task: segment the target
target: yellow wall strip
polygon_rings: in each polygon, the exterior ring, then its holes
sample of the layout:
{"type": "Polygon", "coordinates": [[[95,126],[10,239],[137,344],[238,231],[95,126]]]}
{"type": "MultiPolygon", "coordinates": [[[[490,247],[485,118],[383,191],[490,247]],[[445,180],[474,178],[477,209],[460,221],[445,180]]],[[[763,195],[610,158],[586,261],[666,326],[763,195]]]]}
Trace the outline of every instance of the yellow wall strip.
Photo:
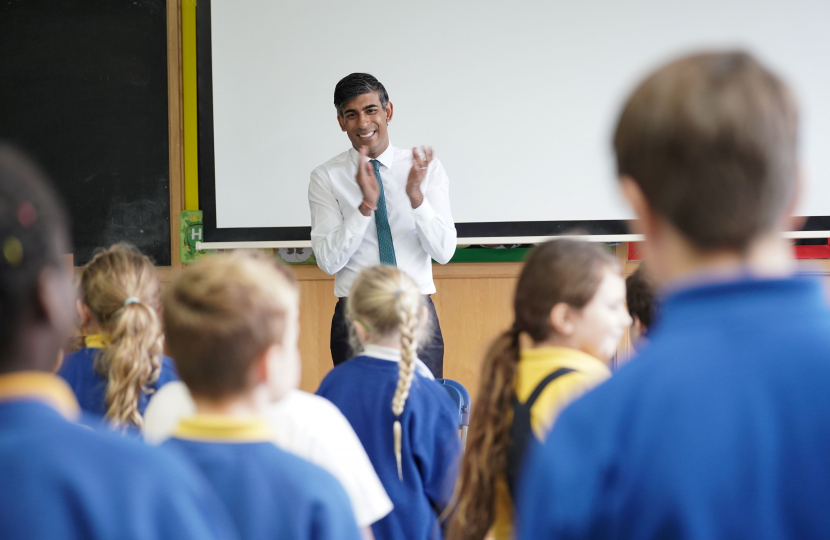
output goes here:
{"type": "Polygon", "coordinates": [[[185,210],[199,210],[198,182],[198,114],[197,91],[196,15],[196,0],[182,0],[182,52],[184,139],[184,156],[185,210]]]}

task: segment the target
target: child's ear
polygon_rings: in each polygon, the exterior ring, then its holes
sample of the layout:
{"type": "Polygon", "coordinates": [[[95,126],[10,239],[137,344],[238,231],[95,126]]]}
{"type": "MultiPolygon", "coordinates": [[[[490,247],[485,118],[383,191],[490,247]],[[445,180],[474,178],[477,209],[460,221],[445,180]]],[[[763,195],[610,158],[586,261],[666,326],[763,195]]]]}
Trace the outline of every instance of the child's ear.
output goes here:
{"type": "Polygon", "coordinates": [[[355,320],[351,322],[359,341],[362,343],[365,343],[368,337],[368,332],[361,323],[355,320]]]}
{"type": "Polygon", "coordinates": [[[566,337],[571,336],[575,332],[574,315],[573,308],[569,305],[563,302],[558,302],[551,310],[549,317],[549,322],[554,331],[558,334],[566,337]]]}
{"type": "Polygon", "coordinates": [[[282,398],[288,391],[297,387],[299,383],[300,373],[300,363],[296,351],[296,347],[285,347],[280,344],[274,344],[264,353],[260,371],[261,377],[257,384],[265,383],[268,390],[268,399],[273,402],[282,398]]]}
{"type": "Polygon", "coordinates": [[[79,325],[81,329],[88,326],[91,321],[91,312],[87,305],[83,303],[83,301],[77,298],[76,303],[76,308],[79,318],[79,325]]]}
{"type": "Polygon", "coordinates": [[[796,182],[792,197],[784,217],[786,221],[784,230],[798,231],[802,229],[807,219],[807,216],[798,216],[794,215],[801,199],[804,186],[804,172],[803,167],[799,164],[796,176],[796,182]]]}
{"type": "Polygon", "coordinates": [[[637,233],[645,234],[648,239],[654,235],[656,228],[656,216],[646,198],[640,187],[633,178],[627,175],[620,176],[620,187],[622,194],[635,214],[637,220],[634,225],[637,233]]]}
{"type": "Polygon", "coordinates": [[[273,350],[278,345],[273,345],[265,350],[255,361],[251,368],[249,375],[249,387],[255,387],[268,382],[272,375],[272,357],[276,351],[273,350]]]}

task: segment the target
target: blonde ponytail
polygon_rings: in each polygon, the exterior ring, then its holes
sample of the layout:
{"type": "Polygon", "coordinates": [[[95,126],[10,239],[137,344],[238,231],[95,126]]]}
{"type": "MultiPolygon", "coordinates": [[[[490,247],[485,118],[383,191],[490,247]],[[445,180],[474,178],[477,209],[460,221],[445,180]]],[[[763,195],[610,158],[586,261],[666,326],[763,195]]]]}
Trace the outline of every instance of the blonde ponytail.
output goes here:
{"type": "Polygon", "coordinates": [[[89,309],[96,323],[106,335],[108,343],[95,359],[95,370],[107,378],[106,399],[107,410],[106,418],[119,427],[131,426],[142,427],[142,419],[138,406],[142,392],[149,392],[148,386],[157,381],[161,372],[163,345],[163,333],[157,311],[159,306],[159,285],[153,263],[133,247],[125,244],[117,244],[108,249],[97,253],[84,268],[81,275],[81,300],[89,309]]]}
{"type": "Polygon", "coordinates": [[[353,285],[350,293],[347,309],[349,319],[365,321],[371,333],[377,336],[383,336],[395,331],[400,332],[401,348],[401,358],[398,364],[398,381],[391,405],[394,417],[393,430],[394,450],[399,478],[403,482],[402,467],[402,429],[400,419],[403,413],[414,377],[418,345],[428,333],[425,301],[417,286],[411,278],[396,268],[387,266],[379,266],[363,271],[353,285]]]}
{"type": "Polygon", "coordinates": [[[129,425],[142,426],[142,418],[138,409],[138,402],[142,392],[148,392],[147,385],[157,382],[161,369],[161,335],[154,330],[161,328],[156,311],[139,301],[125,306],[115,314],[109,344],[101,353],[101,369],[107,369],[108,383],[106,393],[108,408],[106,417],[118,426],[129,425]]]}

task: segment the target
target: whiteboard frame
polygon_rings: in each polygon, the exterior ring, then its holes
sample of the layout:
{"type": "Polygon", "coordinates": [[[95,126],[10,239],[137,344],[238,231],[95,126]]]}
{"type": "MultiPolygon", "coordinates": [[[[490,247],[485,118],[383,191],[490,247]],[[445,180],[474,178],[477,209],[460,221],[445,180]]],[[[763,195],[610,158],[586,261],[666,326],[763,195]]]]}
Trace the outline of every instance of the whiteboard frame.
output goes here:
{"type": "MultiPolygon", "coordinates": [[[[212,74],[211,0],[200,0],[197,5],[197,38],[199,185],[199,197],[203,218],[204,242],[197,242],[197,249],[286,248],[311,247],[309,226],[284,227],[217,228],[212,74]]],[[[457,223],[458,245],[497,244],[534,244],[557,238],[565,237],[596,242],[635,242],[644,240],[641,235],[630,234],[630,222],[619,220],[595,220],[591,221],[497,222],[457,223]]],[[[808,216],[803,231],[783,233],[789,239],[811,239],[830,238],[830,216],[808,216]]]]}

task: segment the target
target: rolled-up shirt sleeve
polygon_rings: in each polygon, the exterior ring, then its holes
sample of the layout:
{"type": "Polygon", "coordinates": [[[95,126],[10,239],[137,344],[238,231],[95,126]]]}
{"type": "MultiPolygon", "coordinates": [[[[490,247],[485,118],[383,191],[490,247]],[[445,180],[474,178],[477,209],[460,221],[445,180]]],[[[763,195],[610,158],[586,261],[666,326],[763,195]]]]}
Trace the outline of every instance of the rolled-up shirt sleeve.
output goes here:
{"type": "Polygon", "coordinates": [[[451,213],[449,195],[449,179],[440,161],[434,160],[428,172],[427,185],[422,204],[413,211],[418,236],[425,251],[438,263],[445,264],[452,258],[456,248],[457,233],[451,213]]]}
{"type": "Polygon", "coordinates": [[[362,239],[371,220],[371,216],[363,216],[357,208],[346,209],[348,215],[344,216],[333,193],[331,184],[324,171],[316,168],[311,174],[308,194],[311,218],[311,235],[312,249],[318,265],[326,274],[333,275],[343,268],[360,246],[362,239]]]}

